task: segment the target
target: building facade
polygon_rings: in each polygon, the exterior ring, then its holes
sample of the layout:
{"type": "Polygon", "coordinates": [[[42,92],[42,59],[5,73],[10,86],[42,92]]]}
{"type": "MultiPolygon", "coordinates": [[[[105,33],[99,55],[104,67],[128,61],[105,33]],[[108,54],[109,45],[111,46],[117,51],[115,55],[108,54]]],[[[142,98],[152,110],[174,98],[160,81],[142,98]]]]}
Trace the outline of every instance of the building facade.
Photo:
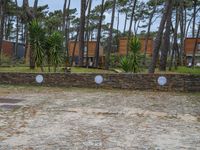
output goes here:
{"type": "Polygon", "coordinates": [[[24,58],[25,50],[25,45],[22,43],[18,43],[17,51],[15,53],[15,44],[17,43],[13,42],[4,40],[2,44],[2,52],[3,56],[10,57],[10,58],[15,57],[18,59],[24,58]]]}
{"type": "MultiPolygon", "coordinates": [[[[84,55],[84,64],[86,64],[87,52],[88,51],[88,60],[89,66],[93,66],[94,61],[95,57],[96,41],[89,41],[88,45],[87,47],[87,42],[85,42],[84,55]],[[87,48],[88,46],[88,49],[87,48]]],[[[74,54],[74,61],[73,65],[75,66],[78,65],[79,57],[79,42],[77,41],[78,42],[72,41],[70,41],[69,44],[69,57],[72,58],[73,56],[73,52],[74,54]]],[[[105,57],[104,55],[104,51],[102,46],[100,44],[99,52],[99,56],[100,66],[103,65],[105,57]]]]}
{"type": "MultiPolygon", "coordinates": [[[[120,56],[123,56],[127,54],[128,38],[124,37],[125,38],[120,38],[119,41],[119,47],[118,52],[120,56]]],[[[148,41],[146,54],[150,56],[152,55],[153,51],[153,38],[149,38],[148,41]]],[[[139,39],[141,43],[141,53],[144,53],[145,45],[145,40],[147,39],[143,38],[139,38],[139,39]]]]}
{"type": "MultiPolygon", "coordinates": [[[[184,42],[184,52],[186,57],[187,65],[190,65],[192,62],[193,53],[195,46],[196,42],[196,38],[186,38],[184,42]]],[[[197,41],[197,45],[195,53],[195,65],[198,64],[200,64],[200,37],[197,41]]]]}

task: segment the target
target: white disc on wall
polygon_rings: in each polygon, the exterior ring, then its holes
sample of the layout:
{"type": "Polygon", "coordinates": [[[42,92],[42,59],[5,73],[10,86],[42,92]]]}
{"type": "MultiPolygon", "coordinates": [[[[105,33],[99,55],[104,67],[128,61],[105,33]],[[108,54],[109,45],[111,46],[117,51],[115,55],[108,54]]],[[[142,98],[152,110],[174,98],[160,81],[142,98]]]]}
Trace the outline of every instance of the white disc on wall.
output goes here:
{"type": "Polygon", "coordinates": [[[38,83],[42,83],[44,79],[45,78],[41,75],[37,75],[36,78],[36,82],[38,83]]]}
{"type": "Polygon", "coordinates": [[[164,86],[167,82],[167,78],[163,76],[160,76],[158,79],[158,83],[160,86],[164,86]]]}
{"type": "Polygon", "coordinates": [[[98,84],[104,83],[103,82],[103,77],[101,75],[97,75],[95,78],[95,83],[98,84]]]}

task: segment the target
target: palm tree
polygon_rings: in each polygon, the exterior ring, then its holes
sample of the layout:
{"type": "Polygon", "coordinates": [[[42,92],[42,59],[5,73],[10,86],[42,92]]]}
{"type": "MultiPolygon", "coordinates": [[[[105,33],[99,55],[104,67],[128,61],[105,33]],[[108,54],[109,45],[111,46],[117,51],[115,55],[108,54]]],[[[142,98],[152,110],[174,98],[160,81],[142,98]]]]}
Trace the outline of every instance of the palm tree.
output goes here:
{"type": "MultiPolygon", "coordinates": [[[[45,49],[44,51],[45,41],[45,32],[41,25],[35,20],[33,20],[30,24],[29,28],[30,36],[30,40],[31,50],[33,54],[33,59],[34,61],[32,62],[36,63],[37,66],[41,67],[41,71],[43,72],[44,71],[43,67],[44,63],[45,49]]],[[[34,65],[35,67],[35,64],[34,65]]]]}
{"type": "MultiPolygon", "coordinates": [[[[46,48],[49,55],[48,54],[49,59],[48,57],[48,64],[49,62],[48,66],[53,65],[54,67],[54,72],[58,71],[57,70],[57,68],[63,61],[63,57],[64,59],[63,54],[64,52],[62,50],[63,44],[63,40],[62,35],[58,32],[54,32],[53,34],[48,37],[47,42],[47,46],[46,48]]],[[[49,67],[49,71],[50,71],[50,67],[49,67]]]]}

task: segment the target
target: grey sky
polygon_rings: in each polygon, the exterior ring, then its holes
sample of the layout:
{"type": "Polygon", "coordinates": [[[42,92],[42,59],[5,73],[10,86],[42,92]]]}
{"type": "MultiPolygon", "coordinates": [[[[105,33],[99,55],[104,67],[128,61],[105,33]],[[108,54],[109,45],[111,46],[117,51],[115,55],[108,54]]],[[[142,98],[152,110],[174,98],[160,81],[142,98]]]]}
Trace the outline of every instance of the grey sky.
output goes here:
{"type": "MultiPolygon", "coordinates": [[[[63,9],[64,0],[39,0],[39,5],[43,5],[48,4],[49,7],[49,11],[60,10],[58,9],[63,9]]],[[[78,13],[80,13],[80,1],[82,0],[71,0],[71,8],[77,8],[78,13]]],[[[124,25],[124,21],[125,17],[124,15],[120,15],[120,22],[119,27],[122,32],[124,25]]],[[[111,13],[105,13],[106,17],[105,23],[106,22],[110,22],[111,17],[111,13]]],[[[94,7],[99,4],[101,4],[101,0],[93,0],[93,7],[94,7]]],[[[29,0],[30,7],[31,6],[33,6],[34,0],[29,0]]],[[[21,5],[23,0],[18,0],[19,4],[21,5]]],[[[117,21],[115,19],[115,29],[117,25],[116,24],[117,21]]],[[[146,1],[144,0],[139,0],[142,1],[146,1]]],[[[127,27],[128,29],[128,24],[127,27]]],[[[143,28],[142,30],[144,30],[143,28]]]]}

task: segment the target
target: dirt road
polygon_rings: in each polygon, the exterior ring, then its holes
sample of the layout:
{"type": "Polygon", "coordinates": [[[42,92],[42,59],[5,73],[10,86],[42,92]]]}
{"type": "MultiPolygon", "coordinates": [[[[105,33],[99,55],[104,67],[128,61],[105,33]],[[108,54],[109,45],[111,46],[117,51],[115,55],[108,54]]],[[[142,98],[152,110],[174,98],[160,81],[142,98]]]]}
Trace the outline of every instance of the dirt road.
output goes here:
{"type": "Polygon", "coordinates": [[[146,149],[158,150],[167,149],[185,149],[196,150],[200,149],[200,94],[148,92],[117,90],[83,89],[52,88],[38,87],[0,86],[0,150],[8,149],[27,150],[35,149],[42,150],[92,150],[123,150],[146,149]]]}

